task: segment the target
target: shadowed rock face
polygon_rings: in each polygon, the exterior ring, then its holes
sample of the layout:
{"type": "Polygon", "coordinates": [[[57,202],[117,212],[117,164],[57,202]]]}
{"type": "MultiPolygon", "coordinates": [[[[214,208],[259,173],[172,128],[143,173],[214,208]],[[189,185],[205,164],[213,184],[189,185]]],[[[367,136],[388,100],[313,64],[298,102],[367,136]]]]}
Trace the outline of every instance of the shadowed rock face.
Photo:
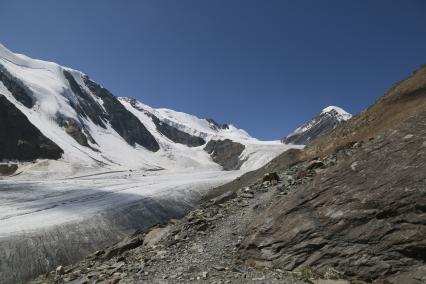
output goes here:
{"type": "Polygon", "coordinates": [[[13,76],[0,64],[0,81],[2,82],[15,98],[18,101],[28,108],[30,108],[34,106],[33,97],[32,99],[31,91],[27,88],[25,86],[21,81],[13,76]]]}
{"type": "Polygon", "coordinates": [[[200,146],[205,144],[205,140],[203,138],[199,137],[193,136],[174,127],[166,123],[160,121],[157,117],[152,115],[151,118],[156,126],[157,130],[165,136],[174,142],[186,145],[190,147],[195,147],[200,146]]]}
{"type": "Polygon", "coordinates": [[[220,124],[213,119],[211,118],[206,118],[205,120],[210,123],[211,128],[216,130],[223,129],[229,129],[229,125],[227,124],[220,124]]]}
{"type": "Polygon", "coordinates": [[[39,158],[54,159],[59,159],[63,153],[63,150],[50,140],[43,135],[34,125],[32,125],[25,115],[11,103],[4,96],[0,94],[0,160],[8,160],[31,161],[39,158]]]}
{"type": "Polygon", "coordinates": [[[125,139],[127,143],[134,146],[136,143],[144,147],[149,150],[154,152],[159,150],[159,145],[153,136],[140,121],[121,104],[116,97],[112,95],[109,91],[91,80],[87,77],[83,77],[84,82],[93,94],[103,100],[103,105],[107,113],[107,119],[110,123],[113,129],[121,136],[125,139]]]}
{"type": "Polygon", "coordinates": [[[239,157],[244,150],[245,146],[241,144],[228,139],[223,140],[210,140],[204,149],[206,152],[210,154],[214,162],[215,162],[222,166],[224,170],[236,170],[240,168],[244,161],[240,160],[239,157]]]}
{"type": "Polygon", "coordinates": [[[72,107],[75,109],[78,114],[85,118],[89,118],[97,125],[105,129],[106,127],[104,122],[108,120],[108,115],[102,107],[78,84],[71,73],[67,71],[63,71],[64,75],[70,85],[72,91],[76,96],[78,100],[78,104],[74,104],[71,102],[72,107]]]}
{"type": "Polygon", "coordinates": [[[132,106],[137,109],[143,112],[150,117],[154,123],[158,131],[168,138],[173,142],[186,145],[190,147],[195,147],[200,146],[205,144],[205,140],[203,138],[191,135],[176,128],[172,126],[161,120],[153,114],[143,109],[136,104],[136,100],[130,99],[129,101],[132,106]]]}

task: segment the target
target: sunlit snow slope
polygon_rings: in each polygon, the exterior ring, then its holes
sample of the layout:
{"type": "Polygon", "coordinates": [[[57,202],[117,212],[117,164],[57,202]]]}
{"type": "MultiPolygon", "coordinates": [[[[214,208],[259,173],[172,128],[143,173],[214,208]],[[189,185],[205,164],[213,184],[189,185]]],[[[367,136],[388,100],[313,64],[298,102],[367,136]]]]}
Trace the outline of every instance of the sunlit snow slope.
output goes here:
{"type": "MultiPolygon", "coordinates": [[[[106,89],[81,72],[50,62],[35,60],[23,55],[14,54],[0,44],[0,96],[4,96],[47,138],[64,151],[59,160],[39,159],[35,161],[20,161],[18,171],[26,175],[30,174],[47,176],[58,175],[72,176],[84,171],[85,173],[103,170],[157,170],[161,169],[176,170],[188,169],[207,170],[221,170],[221,166],[214,162],[209,154],[203,150],[210,139],[219,140],[228,139],[245,146],[241,154],[242,170],[250,170],[261,166],[289,147],[276,141],[266,142],[255,139],[246,132],[231,125],[218,124],[214,120],[202,119],[192,115],[167,109],[155,109],[129,98],[116,98],[106,89]]],[[[0,157],[0,161],[13,160],[0,157]]]]}

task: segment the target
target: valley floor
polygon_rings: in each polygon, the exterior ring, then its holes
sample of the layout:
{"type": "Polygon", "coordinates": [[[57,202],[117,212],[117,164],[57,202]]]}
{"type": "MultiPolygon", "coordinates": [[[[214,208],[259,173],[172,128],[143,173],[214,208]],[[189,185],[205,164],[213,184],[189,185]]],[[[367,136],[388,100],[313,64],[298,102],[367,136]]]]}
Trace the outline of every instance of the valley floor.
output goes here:
{"type": "Polygon", "coordinates": [[[143,233],[135,234],[126,238],[114,246],[97,252],[77,264],[66,267],[62,270],[65,275],[58,277],[58,273],[54,272],[46,276],[40,277],[32,283],[54,283],[61,281],[68,283],[194,283],[274,283],[299,284],[307,283],[282,270],[264,269],[255,269],[235,261],[238,252],[238,248],[247,227],[263,209],[269,206],[272,201],[283,196],[275,187],[262,188],[258,186],[255,190],[241,191],[237,194],[228,193],[213,199],[213,204],[209,203],[189,213],[186,217],[179,220],[174,220],[166,225],[153,227],[147,234],[143,233]]]}
{"type": "Polygon", "coordinates": [[[16,283],[52,269],[61,264],[69,264],[100,248],[110,245],[138,229],[145,229],[154,224],[163,222],[168,219],[181,217],[195,205],[207,190],[236,178],[242,172],[236,171],[227,172],[219,171],[196,172],[190,170],[181,172],[158,171],[144,172],[131,171],[101,173],[64,179],[46,180],[0,180],[0,275],[1,283],[16,283]]]}

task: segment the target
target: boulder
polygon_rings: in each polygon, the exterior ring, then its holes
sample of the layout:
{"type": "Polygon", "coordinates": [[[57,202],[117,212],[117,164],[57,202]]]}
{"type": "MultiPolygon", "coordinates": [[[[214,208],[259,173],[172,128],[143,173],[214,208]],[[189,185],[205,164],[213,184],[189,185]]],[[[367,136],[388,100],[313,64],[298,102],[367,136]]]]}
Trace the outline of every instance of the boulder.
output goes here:
{"type": "Polygon", "coordinates": [[[270,172],[272,173],[268,173],[263,176],[262,181],[263,182],[264,182],[268,181],[272,183],[273,181],[277,182],[279,181],[279,177],[277,173],[275,172],[270,172]]]}
{"type": "Polygon", "coordinates": [[[109,259],[115,256],[120,255],[125,252],[138,247],[142,245],[144,242],[143,234],[142,234],[138,232],[128,237],[127,237],[113,246],[106,250],[104,256],[105,259],[109,259]]]}
{"type": "Polygon", "coordinates": [[[0,176],[6,176],[14,174],[17,170],[18,169],[18,165],[14,164],[0,164],[0,176]]]}

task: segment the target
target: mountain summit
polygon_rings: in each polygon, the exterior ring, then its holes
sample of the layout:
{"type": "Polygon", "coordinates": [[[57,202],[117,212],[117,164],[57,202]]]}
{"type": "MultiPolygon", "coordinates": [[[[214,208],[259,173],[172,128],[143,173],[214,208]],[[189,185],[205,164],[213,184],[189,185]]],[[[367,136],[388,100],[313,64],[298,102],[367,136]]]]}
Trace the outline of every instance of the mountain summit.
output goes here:
{"type": "Polygon", "coordinates": [[[282,139],[282,142],[288,144],[306,144],[318,137],[328,133],[333,130],[346,121],[350,119],[352,115],[341,108],[336,106],[328,106],[322,110],[319,114],[312,119],[293,131],[293,132],[286,137],[282,139]]]}

